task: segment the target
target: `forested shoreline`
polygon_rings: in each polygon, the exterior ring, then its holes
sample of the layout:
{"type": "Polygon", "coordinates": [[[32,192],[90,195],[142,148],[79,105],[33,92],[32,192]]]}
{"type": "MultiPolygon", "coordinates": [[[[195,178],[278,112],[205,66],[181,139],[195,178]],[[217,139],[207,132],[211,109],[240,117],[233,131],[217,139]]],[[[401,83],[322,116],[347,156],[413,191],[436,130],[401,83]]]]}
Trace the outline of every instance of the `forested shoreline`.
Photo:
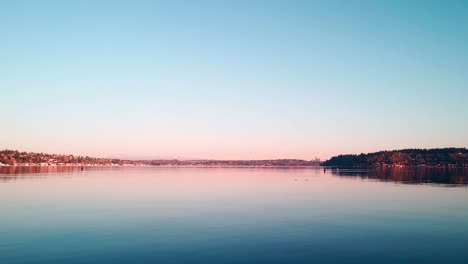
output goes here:
{"type": "Polygon", "coordinates": [[[353,154],[335,156],[321,164],[324,166],[341,167],[370,167],[393,166],[439,166],[462,167],[468,167],[468,148],[436,148],[434,149],[407,149],[387,151],[382,151],[371,153],[355,155],[353,154]]]}

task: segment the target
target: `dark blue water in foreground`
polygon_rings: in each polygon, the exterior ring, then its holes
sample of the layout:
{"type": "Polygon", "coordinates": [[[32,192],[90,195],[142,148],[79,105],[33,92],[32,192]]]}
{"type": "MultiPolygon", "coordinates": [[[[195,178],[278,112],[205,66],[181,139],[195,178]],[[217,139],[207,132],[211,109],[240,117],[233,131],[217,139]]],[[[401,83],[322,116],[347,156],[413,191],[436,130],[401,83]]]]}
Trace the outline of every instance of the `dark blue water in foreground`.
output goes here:
{"type": "Polygon", "coordinates": [[[319,169],[217,168],[152,168],[88,169],[84,171],[43,169],[4,170],[0,177],[0,263],[277,263],[468,263],[468,195],[466,170],[429,170],[417,171],[404,169],[380,171],[324,171],[319,169]]]}

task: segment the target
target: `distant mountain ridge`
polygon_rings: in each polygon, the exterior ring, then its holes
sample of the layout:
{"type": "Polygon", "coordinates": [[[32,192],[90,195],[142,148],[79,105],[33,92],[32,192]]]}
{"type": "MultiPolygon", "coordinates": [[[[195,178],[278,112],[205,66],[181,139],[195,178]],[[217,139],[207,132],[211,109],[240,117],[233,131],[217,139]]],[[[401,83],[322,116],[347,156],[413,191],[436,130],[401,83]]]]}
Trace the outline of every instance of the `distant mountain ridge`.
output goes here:
{"type": "Polygon", "coordinates": [[[369,167],[392,166],[445,166],[468,167],[468,148],[435,148],[433,149],[407,149],[387,151],[381,151],[372,153],[355,155],[351,154],[345,155],[338,155],[322,163],[323,166],[344,167],[369,167]]]}

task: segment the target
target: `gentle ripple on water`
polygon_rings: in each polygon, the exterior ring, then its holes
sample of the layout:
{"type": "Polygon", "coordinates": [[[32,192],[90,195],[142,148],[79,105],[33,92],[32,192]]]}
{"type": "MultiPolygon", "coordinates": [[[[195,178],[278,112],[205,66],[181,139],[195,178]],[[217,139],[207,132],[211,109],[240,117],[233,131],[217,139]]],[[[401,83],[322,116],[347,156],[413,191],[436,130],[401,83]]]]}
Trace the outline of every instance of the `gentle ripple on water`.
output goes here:
{"type": "Polygon", "coordinates": [[[83,172],[76,168],[45,168],[16,168],[0,176],[0,263],[255,263],[465,263],[468,256],[468,194],[466,169],[453,169],[410,168],[371,170],[325,170],[318,168],[153,168],[140,167],[120,168],[86,168],[83,172]]]}

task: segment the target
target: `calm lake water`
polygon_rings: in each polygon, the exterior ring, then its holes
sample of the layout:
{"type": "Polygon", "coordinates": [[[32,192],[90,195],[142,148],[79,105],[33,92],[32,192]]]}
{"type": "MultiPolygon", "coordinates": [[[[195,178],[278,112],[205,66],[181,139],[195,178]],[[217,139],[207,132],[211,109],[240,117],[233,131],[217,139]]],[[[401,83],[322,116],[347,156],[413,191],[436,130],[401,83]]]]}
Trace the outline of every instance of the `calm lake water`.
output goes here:
{"type": "Polygon", "coordinates": [[[369,171],[357,170],[324,171],[320,169],[242,168],[87,168],[83,171],[66,168],[0,168],[0,263],[278,263],[468,263],[468,173],[466,169],[390,169],[369,171]]]}

